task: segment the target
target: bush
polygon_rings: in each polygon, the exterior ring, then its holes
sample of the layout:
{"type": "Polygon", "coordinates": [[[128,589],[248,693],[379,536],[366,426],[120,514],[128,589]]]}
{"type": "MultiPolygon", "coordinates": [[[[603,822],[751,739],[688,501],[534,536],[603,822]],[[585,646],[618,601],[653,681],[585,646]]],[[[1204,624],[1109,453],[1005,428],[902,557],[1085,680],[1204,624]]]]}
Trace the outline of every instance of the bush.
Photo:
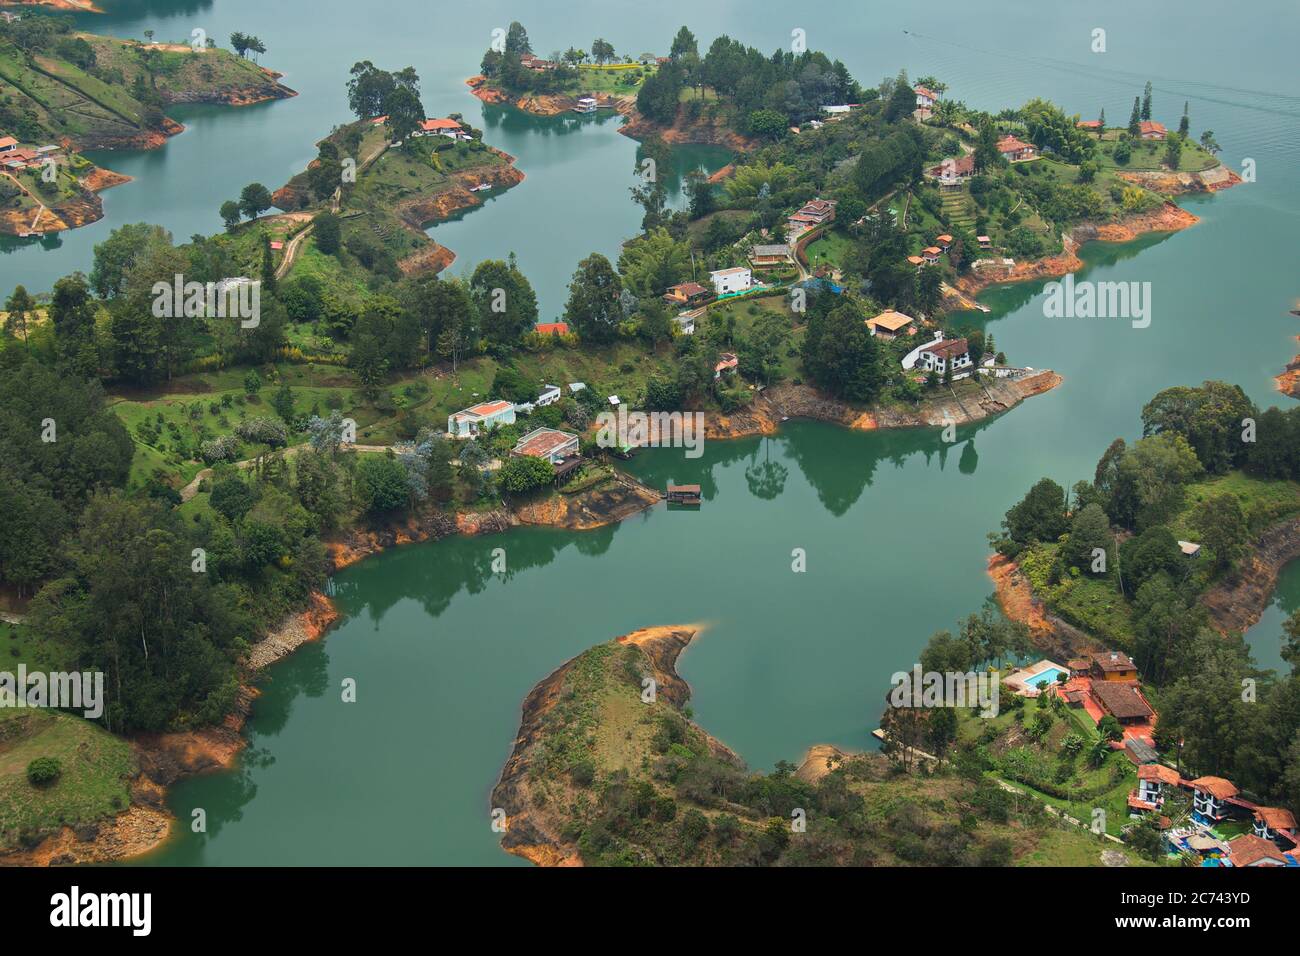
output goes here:
{"type": "Polygon", "coordinates": [[[51,757],[38,757],[30,762],[26,769],[27,780],[34,786],[44,786],[52,784],[61,776],[62,768],[58,759],[51,757]]]}
{"type": "Polygon", "coordinates": [[[517,493],[529,491],[553,483],[555,476],[554,466],[546,459],[529,456],[510,456],[502,466],[499,473],[500,486],[507,491],[517,493]]]}

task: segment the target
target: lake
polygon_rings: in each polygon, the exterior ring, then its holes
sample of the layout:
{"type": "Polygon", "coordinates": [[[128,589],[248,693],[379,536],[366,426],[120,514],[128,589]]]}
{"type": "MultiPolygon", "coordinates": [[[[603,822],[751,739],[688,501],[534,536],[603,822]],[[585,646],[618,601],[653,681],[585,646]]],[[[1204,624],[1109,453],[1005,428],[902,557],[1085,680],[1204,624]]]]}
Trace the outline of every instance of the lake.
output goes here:
{"type": "MultiPolygon", "coordinates": [[[[169,799],[181,822],[198,806],[207,810],[208,834],[183,833],[144,862],[178,864],[522,864],[501,852],[489,827],[488,794],[512,745],[523,697],[539,679],[581,650],[642,625],[701,622],[708,628],[680,660],[699,722],[758,768],[798,758],[810,743],[866,748],[891,672],[909,668],[930,634],[978,608],[990,593],[985,534],[1039,476],[1066,484],[1087,476],[1114,436],[1137,437],[1141,405],[1163,387],[1218,378],[1240,383],[1258,403],[1280,402],[1270,379],[1295,354],[1296,242],[1300,97],[1291,95],[1297,27],[1291,4],[1270,0],[1221,27],[1217,4],[1181,3],[1176,17],[1129,3],[1026,7],[1009,1],[887,9],[834,0],[808,12],[777,2],[641,4],[580,2],[451,6],[394,0],[380,14],[341,0],[299,3],[109,3],[110,16],[82,18],[89,28],[131,36],[256,33],[299,98],[246,109],[197,108],[175,113],[190,129],[157,152],[94,157],[137,180],[104,194],[107,221],[66,235],[58,248],[23,247],[0,257],[0,287],[47,288],[58,275],[89,266],[92,247],[115,225],[147,218],[183,237],[220,228],[217,206],[253,179],[276,187],[313,156],[312,142],[347,116],[343,82],[353,61],[368,58],[387,68],[415,65],[430,115],[459,111],[520,162],[524,183],[430,234],[462,255],[453,270],[515,250],[549,317],[558,314],[575,263],[594,248],[612,257],[641,220],[628,195],[638,148],[609,121],[537,120],[479,103],[464,88],[495,28],[521,16],[541,53],[606,37],[621,51],[664,51],[679,24],[688,22],[704,46],[721,31],[771,50],[799,29],[868,84],[905,66],[913,77],[932,72],[949,84],[949,95],[994,111],[1040,94],[1090,118],[1103,106],[1112,123],[1122,121],[1148,77],[1155,86],[1155,117],[1174,127],[1187,100],[1194,134],[1211,127],[1234,168],[1253,158],[1259,181],[1183,203],[1203,220],[1184,233],[1085,248],[1082,279],[1151,282],[1153,322],[1140,330],[1121,320],[1044,319],[1040,284],[989,290],[984,324],[1013,363],[1057,369],[1064,385],[944,444],[937,429],[855,434],[820,423],[789,423],[776,438],[709,443],[698,460],[667,450],[640,455],[630,466],[648,482],[699,481],[706,498],[698,512],[653,509],[618,526],[581,534],[533,529],[398,549],[343,571],[336,579],[344,621],[327,638],[271,669],[248,729],[250,747],[235,771],[182,782],[169,799]],[[509,573],[490,574],[491,549],[505,548],[509,573]],[[1088,52],[1095,27],[1107,28],[1108,53],[1088,52]],[[340,681],[357,680],[357,703],[340,702],[340,681]],[[791,571],[793,549],[807,553],[807,572],[791,571]]],[[[1276,664],[1282,610],[1270,611],[1250,636],[1262,663],[1276,664]]],[[[716,165],[722,157],[702,150],[676,166],[716,165]]],[[[1289,569],[1279,601],[1295,606],[1296,573],[1289,569]]]]}

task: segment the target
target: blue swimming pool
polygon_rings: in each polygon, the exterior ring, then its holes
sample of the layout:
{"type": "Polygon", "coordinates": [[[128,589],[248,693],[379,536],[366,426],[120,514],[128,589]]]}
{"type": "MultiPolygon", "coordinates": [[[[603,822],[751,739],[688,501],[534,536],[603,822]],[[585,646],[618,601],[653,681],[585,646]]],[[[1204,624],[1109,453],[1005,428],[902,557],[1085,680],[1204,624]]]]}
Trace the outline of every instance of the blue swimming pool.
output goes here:
{"type": "Polygon", "coordinates": [[[1054,683],[1063,678],[1068,676],[1068,673],[1063,669],[1055,667],[1050,667],[1036,673],[1026,681],[1027,684],[1036,688],[1041,688],[1049,684],[1054,683]]]}

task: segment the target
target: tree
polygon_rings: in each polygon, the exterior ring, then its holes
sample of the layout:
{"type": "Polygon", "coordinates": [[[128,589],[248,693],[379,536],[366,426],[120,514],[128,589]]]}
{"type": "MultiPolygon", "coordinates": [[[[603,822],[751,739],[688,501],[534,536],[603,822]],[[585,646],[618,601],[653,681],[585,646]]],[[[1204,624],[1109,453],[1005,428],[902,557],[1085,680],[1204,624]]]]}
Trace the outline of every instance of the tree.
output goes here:
{"type": "Polygon", "coordinates": [[[1098,504],[1092,503],[1081,509],[1072,519],[1068,539],[1062,549],[1062,556],[1069,565],[1091,573],[1094,560],[1094,552],[1097,548],[1107,553],[1111,544],[1111,535],[1109,521],[1102,507],[1098,504]]]}
{"type": "Polygon", "coordinates": [[[666,228],[655,228],[642,237],[627,242],[619,259],[618,266],[624,286],[640,298],[658,297],[669,287],[682,281],[690,274],[689,246],[683,241],[675,240],[666,228]]]}
{"type": "Polygon", "coordinates": [[[1230,570],[1246,553],[1250,538],[1249,527],[1238,497],[1230,493],[1222,493],[1207,498],[1198,504],[1193,514],[1193,524],[1200,534],[1201,542],[1214,555],[1216,571],[1230,570]]]}
{"type": "Polygon", "coordinates": [[[861,310],[855,301],[846,300],[822,317],[816,310],[810,312],[802,355],[803,365],[813,383],[836,397],[861,402],[869,402],[877,396],[884,380],[884,375],[879,363],[877,343],[866,326],[861,310]]]}
{"type": "Polygon", "coordinates": [[[1256,408],[1239,386],[1217,381],[1207,381],[1198,387],[1177,386],[1161,390],[1142,408],[1143,435],[1155,435],[1169,433],[1180,435],[1190,444],[1202,466],[1211,474],[1222,474],[1245,461],[1250,444],[1241,440],[1241,433],[1245,419],[1259,417],[1256,408]]]}
{"type": "Polygon", "coordinates": [[[1212,130],[1206,130],[1201,133],[1200,141],[1201,145],[1207,150],[1213,154],[1217,154],[1221,149],[1215,138],[1212,130]]]}
{"type": "Polygon", "coordinates": [[[7,315],[5,322],[4,332],[9,335],[21,337],[25,347],[29,347],[28,342],[28,319],[35,316],[36,306],[36,301],[27,291],[23,285],[18,285],[5,304],[7,315]]]}
{"type": "Polygon", "coordinates": [[[221,204],[219,212],[225,226],[228,231],[233,231],[240,222],[242,217],[242,212],[239,203],[233,200],[227,200],[221,204]]]}
{"type": "Polygon", "coordinates": [[[584,340],[594,344],[601,344],[612,341],[622,314],[620,299],[622,287],[621,279],[607,258],[598,253],[593,253],[581,261],[569,285],[569,297],[565,310],[565,319],[584,340]]]}
{"type": "Polygon", "coordinates": [[[363,510],[377,516],[400,509],[408,503],[409,495],[406,473],[398,461],[389,455],[363,455],[357,465],[356,488],[363,510]]]}
{"type": "Polygon", "coordinates": [[[398,85],[385,96],[381,107],[387,117],[386,124],[392,133],[394,140],[410,142],[410,138],[415,131],[419,129],[425,117],[425,111],[418,93],[410,86],[398,85]]]}
{"type": "Polygon", "coordinates": [[[526,29],[517,21],[512,21],[508,27],[504,45],[505,53],[517,56],[533,52],[526,29]]]}
{"type": "Polygon", "coordinates": [[[1036,482],[1023,499],[1009,510],[1001,523],[1008,541],[1018,546],[1036,543],[1053,543],[1068,530],[1065,490],[1053,480],[1045,477],[1036,482]]]}
{"type": "Polygon", "coordinates": [[[615,56],[615,50],[613,45],[602,38],[598,38],[592,42],[592,57],[597,64],[603,64],[613,60],[615,56]]]}
{"type": "Polygon", "coordinates": [[[1152,85],[1149,80],[1145,85],[1141,103],[1140,116],[1141,120],[1152,120],[1152,85]]]}
{"type": "Polygon", "coordinates": [[[1127,131],[1130,136],[1135,138],[1139,137],[1141,132],[1140,123],[1142,118],[1141,113],[1141,102],[1139,97],[1135,97],[1133,107],[1127,127],[1127,131]]]}
{"type": "Polygon", "coordinates": [[[239,206],[242,213],[249,219],[254,219],[273,205],[273,201],[269,190],[263,185],[259,183],[251,183],[242,189],[239,200],[239,206]]]}
{"type": "Polygon", "coordinates": [[[89,278],[90,286],[99,297],[106,299],[116,297],[124,292],[128,274],[153,246],[172,246],[172,235],[161,227],[143,223],[124,225],[113,230],[107,239],[94,247],[94,262],[89,278]]]}
{"type": "Polygon", "coordinates": [[[686,26],[682,26],[677,33],[672,42],[669,53],[669,58],[675,61],[680,59],[687,54],[698,54],[698,48],[695,36],[686,26]]]}
{"type": "Polygon", "coordinates": [[[523,334],[533,328],[538,317],[537,298],[532,286],[519,270],[513,252],[508,261],[488,260],[481,263],[475,269],[469,284],[469,292],[478,312],[480,332],[491,341],[501,345],[514,346],[523,334]]]}
{"type": "Polygon", "coordinates": [[[79,272],[56,281],[48,312],[55,334],[55,351],[60,362],[74,373],[86,378],[98,377],[99,359],[95,338],[95,325],[97,309],[85,276],[79,272]]]}
{"type": "Polygon", "coordinates": [[[1173,171],[1177,171],[1181,160],[1181,155],[1183,143],[1183,138],[1178,134],[1171,134],[1166,137],[1163,163],[1173,171]]]}
{"type": "Polygon", "coordinates": [[[341,221],[338,216],[331,212],[326,211],[317,215],[313,221],[313,234],[316,247],[319,251],[328,255],[336,255],[341,248],[341,221]]]}
{"type": "Polygon", "coordinates": [[[1190,124],[1188,108],[1188,102],[1185,100],[1184,109],[1180,121],[1178,131],[1178,135],[1185,139],[1189,136],[1190,128],[1190,124]]]}
{"type": "Polygon", "coordinates": [[[514,493],[524,493],[551,484],[555,479],[554,467],[549,460],[533,456],[515,455],[508,458],[502,466],[498,476],[501,487],[506,491],[514,493]]]}

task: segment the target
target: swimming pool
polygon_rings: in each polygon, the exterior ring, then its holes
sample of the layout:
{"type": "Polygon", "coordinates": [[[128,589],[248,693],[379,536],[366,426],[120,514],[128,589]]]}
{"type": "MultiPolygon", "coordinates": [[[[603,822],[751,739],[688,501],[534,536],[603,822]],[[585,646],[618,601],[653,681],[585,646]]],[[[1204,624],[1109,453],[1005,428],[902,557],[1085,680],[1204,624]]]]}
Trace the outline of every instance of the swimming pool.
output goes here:
{"type": "Polygon", "coordinates": [[[1025,680],[1026,685],[1041,689],[1041,688],[1049,684],[1054,683],[1063,678],[1068,676],[1066,671],[1057,667],[1048,667],[1036,673],[1025,680]]]}

